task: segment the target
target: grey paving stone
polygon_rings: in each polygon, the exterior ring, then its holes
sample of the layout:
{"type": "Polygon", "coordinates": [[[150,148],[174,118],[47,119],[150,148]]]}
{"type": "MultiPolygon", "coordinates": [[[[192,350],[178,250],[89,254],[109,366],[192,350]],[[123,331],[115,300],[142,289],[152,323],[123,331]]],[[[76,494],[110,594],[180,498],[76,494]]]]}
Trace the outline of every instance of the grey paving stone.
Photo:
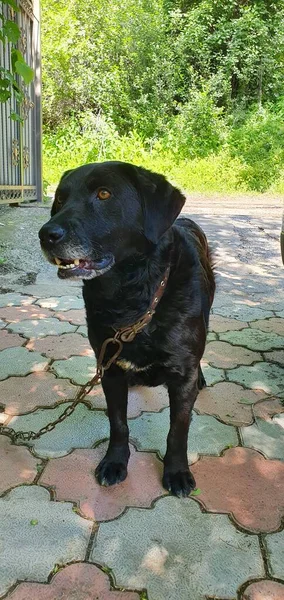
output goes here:
{"type": "Polygon", "coordinates": [[[269,333],[256,329],[244,329],[240,331],[230,331],[219,334],[219,339],[230,343],[234,345],[244,346],[252,350],[261,351],[268,351],[274,349],[279,349],[284,348],[284,337],[273,333],[269,333]]]}
{"type": "Polygon", "coordinates": [[[80,333],[82,336],[87,337],[88,337],[87,327],[85,326],[79,326],[76,332],[76,333],[80,333]]]}
{"type": "Polygon", "coordinates": [[[209,332],[207,335],[207,343],[209,343],[209,342],[217,340],[217,336],[216,333],[212,332],[209,332]]]}
{"type": "Polygon", "coordinates": [[[277,318],[278,317],[284,318],[284,310],[279,310],[281,311],[276,311],[277,318]]]}
{"type": "Polygon", "coordinates": [[[213,385],[224,380],[225,379],[225,375],[223,370],[216,368],[206,364],[202,364],[202,369],[206,382],[207,386],[213,385]]]}
{"type": "Polygon", "coordinates": [[[8,324],[7,328],[12,331],[23,335],[27,338],[35,338],[44,337],[48,335],[59,335],[65,333],[75,332],[76,326],[72,325],[67,321],[61,321],[55,318],[47,318],[27,320],[21,322],[8,324]]]}
{"type": "Polygon", "coordinates": [[[259,319],[263,319],[267,317],[271,317],[274,316],[272,311],[268,310],[255,306],[249,306],[245,304],[237,304],[235,303],[229,306],[214,306],[214,314],[218,314],[225,317],[229,317],[243,321],[251,321],[259,319]]]}
{"type": "Polygon", "coordinates": [[[84,560],[92,526],[91,522],[82,518],[72,510],[72,504],[68,502],[51,502],[49,492],[44,488],[37,486],[21,486],[14,489],[6,496],[0,499],[0,510],[1,514],[0,525],[0,595],[4,594],[18,580],[28,580],[42,582],[46,581],[55,564],[64,564],[71,561],[84,560]]]}
{"type": "Polygon", "coordinates": [[[40,371],[44,370],[50,361],[37,352],[29,352],[26,348],[20,347],[13,347],[5,349],[0,352],[0,381],[10,376],[24,376],[31,372],[40,371]]]}
{"type": "Polygon", "coordinates": [[[2,329],[6,327],[7,323],[3,321],[0,319],[0,329],[2,329]]]}
{"type": "Polygon", "coordinates": [[[80,309],[84,308],[84,303],[82,297],[72,296],[59,296],[57,297],[52,297],[42,298],[37,301],[37,304],[44,308],[52,309],[58,311],[67,311],[71,309],[80,309]]]}
{"type": "Polygon", "coordinates": [[[277,395],[284,392],[284,388],[283,367],[279,365],[272,363],[259,362],[252,366],[243,366],[227,371],[227,375],[228,379],[252,389],[263,389],[268,395],[273,394],[277,395]]]}
{"type": "Polygon", "coordinates": [[[139,589],[146,588],[149,600],[203,600],[214,597],[235,599],[238,587],[249,578],[264,577],[263,563],[257,536],[249,535],[239,531],[231,524],[227,516],[202,513],[197,503],[189,499],[179,499],[169,496],[159,500],[152,510],[135,509],[131,508],[117,520],[101,524],[94,545],[91,558],[94,562],[109,566],[113,571],[117,585],[139,589]]]}
{"type": "Polygon", "coordinates": [[[52,370],[60,377],[67,378],[75,382],[76,384],[83,385],[89,381],[95,375],[96,371],[96,361],[95,356],[74,356],[64,360],[59,360],[55,361],[52,365],[52,370]]]}
{"type": "Polygon", "coordinates": [[[284,579],[284,529],[282,531],[272,534],[265,536],[264,541],[268,551],[268,557],[270,569],[272,576],[280,579],[284,579]]]}
{"type": "MultiPolygon", "coordinates": [[[[68,417],[65,421],[57,425],[54,430],[44,435],[32,444],[35,452],[41,457],[48,458],[64,456],[68,454],[73,448],[90,448],[97,442],[109,437],[109,423],[108,418],[104,412],[100,410],[89,410],[86,405],[81,403],[76,408],[73,414],[68,417]]],[[[9,425],[17,431],[37,431],[42,427],[55,420],[59,417],[70,403],[64,403],[52,409],[40,409],[32,413],[15,417],[10,421],[9,425]]]]}
{"type": "Polygon", "coordinates": [[[14,306],[18,306],[32,304],[35,300],[35,298],[29,296],[23,295],[16,293],[7,293],[5,294],[0,294],[0,307],[14,306]]]}
{"type": "MultiPolygon", "coordinates": [[[[238,440],[236,430],[233,426],[226,425],[220,422],[214,417],[207,415],[197,415],[194,411],[189,433],[188,455],[190,462],[195,462],[200,454],[219,455],[222,450],[227,446],[238,446],[238,440]]],[[[141,416],[135,419],[129,420],[130,437],[139,449],[144,450],[151,450],[158,451],[162,458],[166,450],[166,440],[169,428],[170,417],[169,416],[169,408],[165,408],[159,413],[144,412],[141,416]]]]}
{"type": "Polygon", "coordinates": [[[275,416],[269,421],[258,418],[255,419],[255,423],[250,426],[241,428],[240,431],[243,443],[246,447],[253,448],[260,451],[269,458],[284,460],[284,413],[275,416]]]}

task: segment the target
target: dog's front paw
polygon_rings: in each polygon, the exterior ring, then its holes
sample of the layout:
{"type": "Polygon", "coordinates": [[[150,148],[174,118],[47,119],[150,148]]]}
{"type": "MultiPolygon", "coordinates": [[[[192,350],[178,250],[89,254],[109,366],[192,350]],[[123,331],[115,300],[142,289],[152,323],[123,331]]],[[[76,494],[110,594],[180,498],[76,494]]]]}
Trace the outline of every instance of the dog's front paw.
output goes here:
{"type": "Polygon", "coordinates": [[[100,485],[105,486],[110,486],[124,481],[127,476],[127,463],[117,462],[111,461],[105,458],[104,458],[97,467],[95,471],[95,475],[97,480],[100,485]]]}
{"type": "Polygon", "coordinates": [[[163,479],[163,486],[174,495],[181,497],[187,497],[191,491],[195,489],[196,485],[195,480],[193,476],[189,470],[185,470],[174,472],[169,471],[165,468],[163,479]]]}

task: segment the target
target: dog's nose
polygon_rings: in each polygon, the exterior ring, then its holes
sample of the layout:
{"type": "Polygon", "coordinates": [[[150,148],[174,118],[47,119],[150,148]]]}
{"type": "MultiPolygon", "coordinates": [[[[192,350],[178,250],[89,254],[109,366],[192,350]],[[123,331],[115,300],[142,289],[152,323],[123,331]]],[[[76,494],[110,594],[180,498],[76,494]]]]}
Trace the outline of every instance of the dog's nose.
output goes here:
{"type": "Polygon", "coordinates": [[[63,240],[66,232],[60,225],[54,223],[54,224],[50,223],[46,223],[39,231],[39,236],[41,243],[45,246],[52,246],[63,240]]]}

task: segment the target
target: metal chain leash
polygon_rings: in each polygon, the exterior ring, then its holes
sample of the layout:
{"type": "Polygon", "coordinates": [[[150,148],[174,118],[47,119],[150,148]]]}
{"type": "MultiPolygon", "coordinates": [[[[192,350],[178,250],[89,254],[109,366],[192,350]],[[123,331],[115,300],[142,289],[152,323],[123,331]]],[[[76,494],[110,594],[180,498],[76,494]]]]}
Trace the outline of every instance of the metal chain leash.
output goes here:
{"type": "Polygon", "coordinates": [[[109,369],[122,352],[123,346],[123,342],[132,342],[138,333],[140,333],[148,324],[151,320],[155,312],[156,307],[163,294],[169,275],[170,267],[168,267],[154,298],[150,308],[144,316],[139,321],[132,325],[121,328],[115,332],[114,337],[106,339],[103,343],[98,358],[95,376],[78,391],[72,404],[67,407],[57,419],[44,426],[37,432],[29,431],[25,432],[21,431],[15,431],[12,427],[0,425],[0,435],[8,436],[15,445],[25,444],[28,445],[45,434],[55,429],[56,425],[63,422],[69,416],[74,412],[77,406],[90,392],[96,384],[100,383],[105,371],[109,369]],[[117,349],[103,367],[103,362],[107,348],[109,344],[115,344],[117,349]]]}

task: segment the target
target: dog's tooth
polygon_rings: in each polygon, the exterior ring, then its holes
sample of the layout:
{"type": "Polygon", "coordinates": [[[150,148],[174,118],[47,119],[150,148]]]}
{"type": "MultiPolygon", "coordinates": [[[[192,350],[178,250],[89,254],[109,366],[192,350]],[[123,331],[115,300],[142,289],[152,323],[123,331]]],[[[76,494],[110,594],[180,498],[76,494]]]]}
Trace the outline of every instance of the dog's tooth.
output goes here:
{"type": "Polygon", "coordinates": [[[54,258],[56,259],[54,259],[57,265],[60,265],[61,263],[60,259],[56,257],[54,258]]]}
{"type": "Polygon", "coordinates": [[[79,266],[79,259],[77,258],[78,259],[74,259],[74,265],[79,266]]]}

